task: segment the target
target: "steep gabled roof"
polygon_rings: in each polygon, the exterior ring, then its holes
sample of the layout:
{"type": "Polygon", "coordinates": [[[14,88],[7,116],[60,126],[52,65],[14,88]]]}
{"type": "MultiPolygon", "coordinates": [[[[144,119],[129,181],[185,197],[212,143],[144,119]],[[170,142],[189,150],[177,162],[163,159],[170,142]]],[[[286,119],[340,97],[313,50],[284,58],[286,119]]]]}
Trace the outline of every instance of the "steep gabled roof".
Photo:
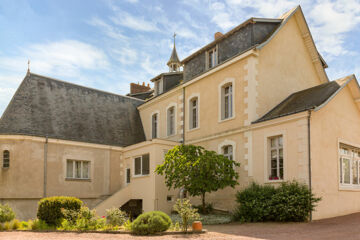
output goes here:
{"type": "Polygon", "coordinates": [[[252,123],[257,123],[281,117],[301,112],[318,108],[330,99],[346,84],[349,77],[348,77],[326,83],[294,93],[289,96],[279,104],[263,116],[257,120],[252,123]]]}
{"type": "Polygon", "coordinates": [[[110,145],[119,146],[128,146],[145,140],[145,137],[137,106],[144,102],[142,100],[101,91],[73,84],[31,73],[28,73],[16,92],[0,120],[0,134],[39,136],[67,140],[110,145]]]}

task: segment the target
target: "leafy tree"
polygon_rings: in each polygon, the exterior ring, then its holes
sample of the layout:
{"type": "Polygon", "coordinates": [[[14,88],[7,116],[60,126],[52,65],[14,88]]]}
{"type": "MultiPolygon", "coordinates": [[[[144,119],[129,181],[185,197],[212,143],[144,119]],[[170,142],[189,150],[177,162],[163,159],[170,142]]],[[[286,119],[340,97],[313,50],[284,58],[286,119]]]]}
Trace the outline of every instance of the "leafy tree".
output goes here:
{"type": "Polygon", "coordinates": [[[205,209],[205,193],[209,193],[229,186],[234,188],[238,183],[238,174],[235,170],[234,166],[239,166],[240,164],[224,156],[213,151],[209,151],[200,146],[188,145],[178,145],[166,153],[164,163],[157,166],[155,172],[160,175],[165,175],[165,182],[168,189],[172,188],[176,189],[184,187],[191,196],[201,196],[203,209],[205,209]]]}

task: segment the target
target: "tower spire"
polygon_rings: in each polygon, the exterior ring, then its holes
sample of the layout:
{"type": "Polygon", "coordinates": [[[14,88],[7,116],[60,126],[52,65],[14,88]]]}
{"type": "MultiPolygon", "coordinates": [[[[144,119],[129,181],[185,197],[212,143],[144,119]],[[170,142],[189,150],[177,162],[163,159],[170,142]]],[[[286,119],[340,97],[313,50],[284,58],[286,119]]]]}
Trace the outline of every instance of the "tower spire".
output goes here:
{"type": "Polygon", "coordinates": [[[176,38],[176,34],[174,31],[173,37],[173,41],[174,43],[172,53],[170,58],[167,64],[169,68],[169,72],[176,72],[180,71],[180,68],[181,64],[177,54],[176,48],[176,44],[175,40],[176,38]]]}

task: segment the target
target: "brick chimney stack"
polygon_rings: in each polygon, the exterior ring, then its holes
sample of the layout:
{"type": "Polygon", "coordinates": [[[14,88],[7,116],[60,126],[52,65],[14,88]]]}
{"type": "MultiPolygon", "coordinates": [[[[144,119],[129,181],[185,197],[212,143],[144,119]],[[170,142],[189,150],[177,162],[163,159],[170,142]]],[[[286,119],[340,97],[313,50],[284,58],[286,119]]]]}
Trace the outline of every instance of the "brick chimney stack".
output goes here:
{"type": "Polygon", "coordinates": [[[214,40],[216,40],[223,36],[224,35],[220,32],[216,32],[214,35],[214,40]]]}
{"type": "Polygon", "coordinates": [[[131,83],[130,86],[130,94],[132,94],[146,92],[150,91],[151,89],[149,84],[145,85],[145,82],[143,82],[142,85],[138,83],[131,83]]]}

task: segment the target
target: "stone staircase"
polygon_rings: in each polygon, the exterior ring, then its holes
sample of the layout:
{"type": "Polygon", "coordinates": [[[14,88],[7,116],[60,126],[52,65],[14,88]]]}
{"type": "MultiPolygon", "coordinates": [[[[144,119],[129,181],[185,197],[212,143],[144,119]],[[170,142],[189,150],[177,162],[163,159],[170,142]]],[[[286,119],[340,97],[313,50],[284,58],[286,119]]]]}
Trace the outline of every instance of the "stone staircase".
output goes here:
{"type": "Polygon", "coordinates": [[[104,200],[97,204],[94,208],[99,216],[105,216],[106,212],[106,209],[109,209],[113,207],[119,208],[120,207],[131,199],[131,187],[128,185],[127,185],[116,192],[104,200]]]}

